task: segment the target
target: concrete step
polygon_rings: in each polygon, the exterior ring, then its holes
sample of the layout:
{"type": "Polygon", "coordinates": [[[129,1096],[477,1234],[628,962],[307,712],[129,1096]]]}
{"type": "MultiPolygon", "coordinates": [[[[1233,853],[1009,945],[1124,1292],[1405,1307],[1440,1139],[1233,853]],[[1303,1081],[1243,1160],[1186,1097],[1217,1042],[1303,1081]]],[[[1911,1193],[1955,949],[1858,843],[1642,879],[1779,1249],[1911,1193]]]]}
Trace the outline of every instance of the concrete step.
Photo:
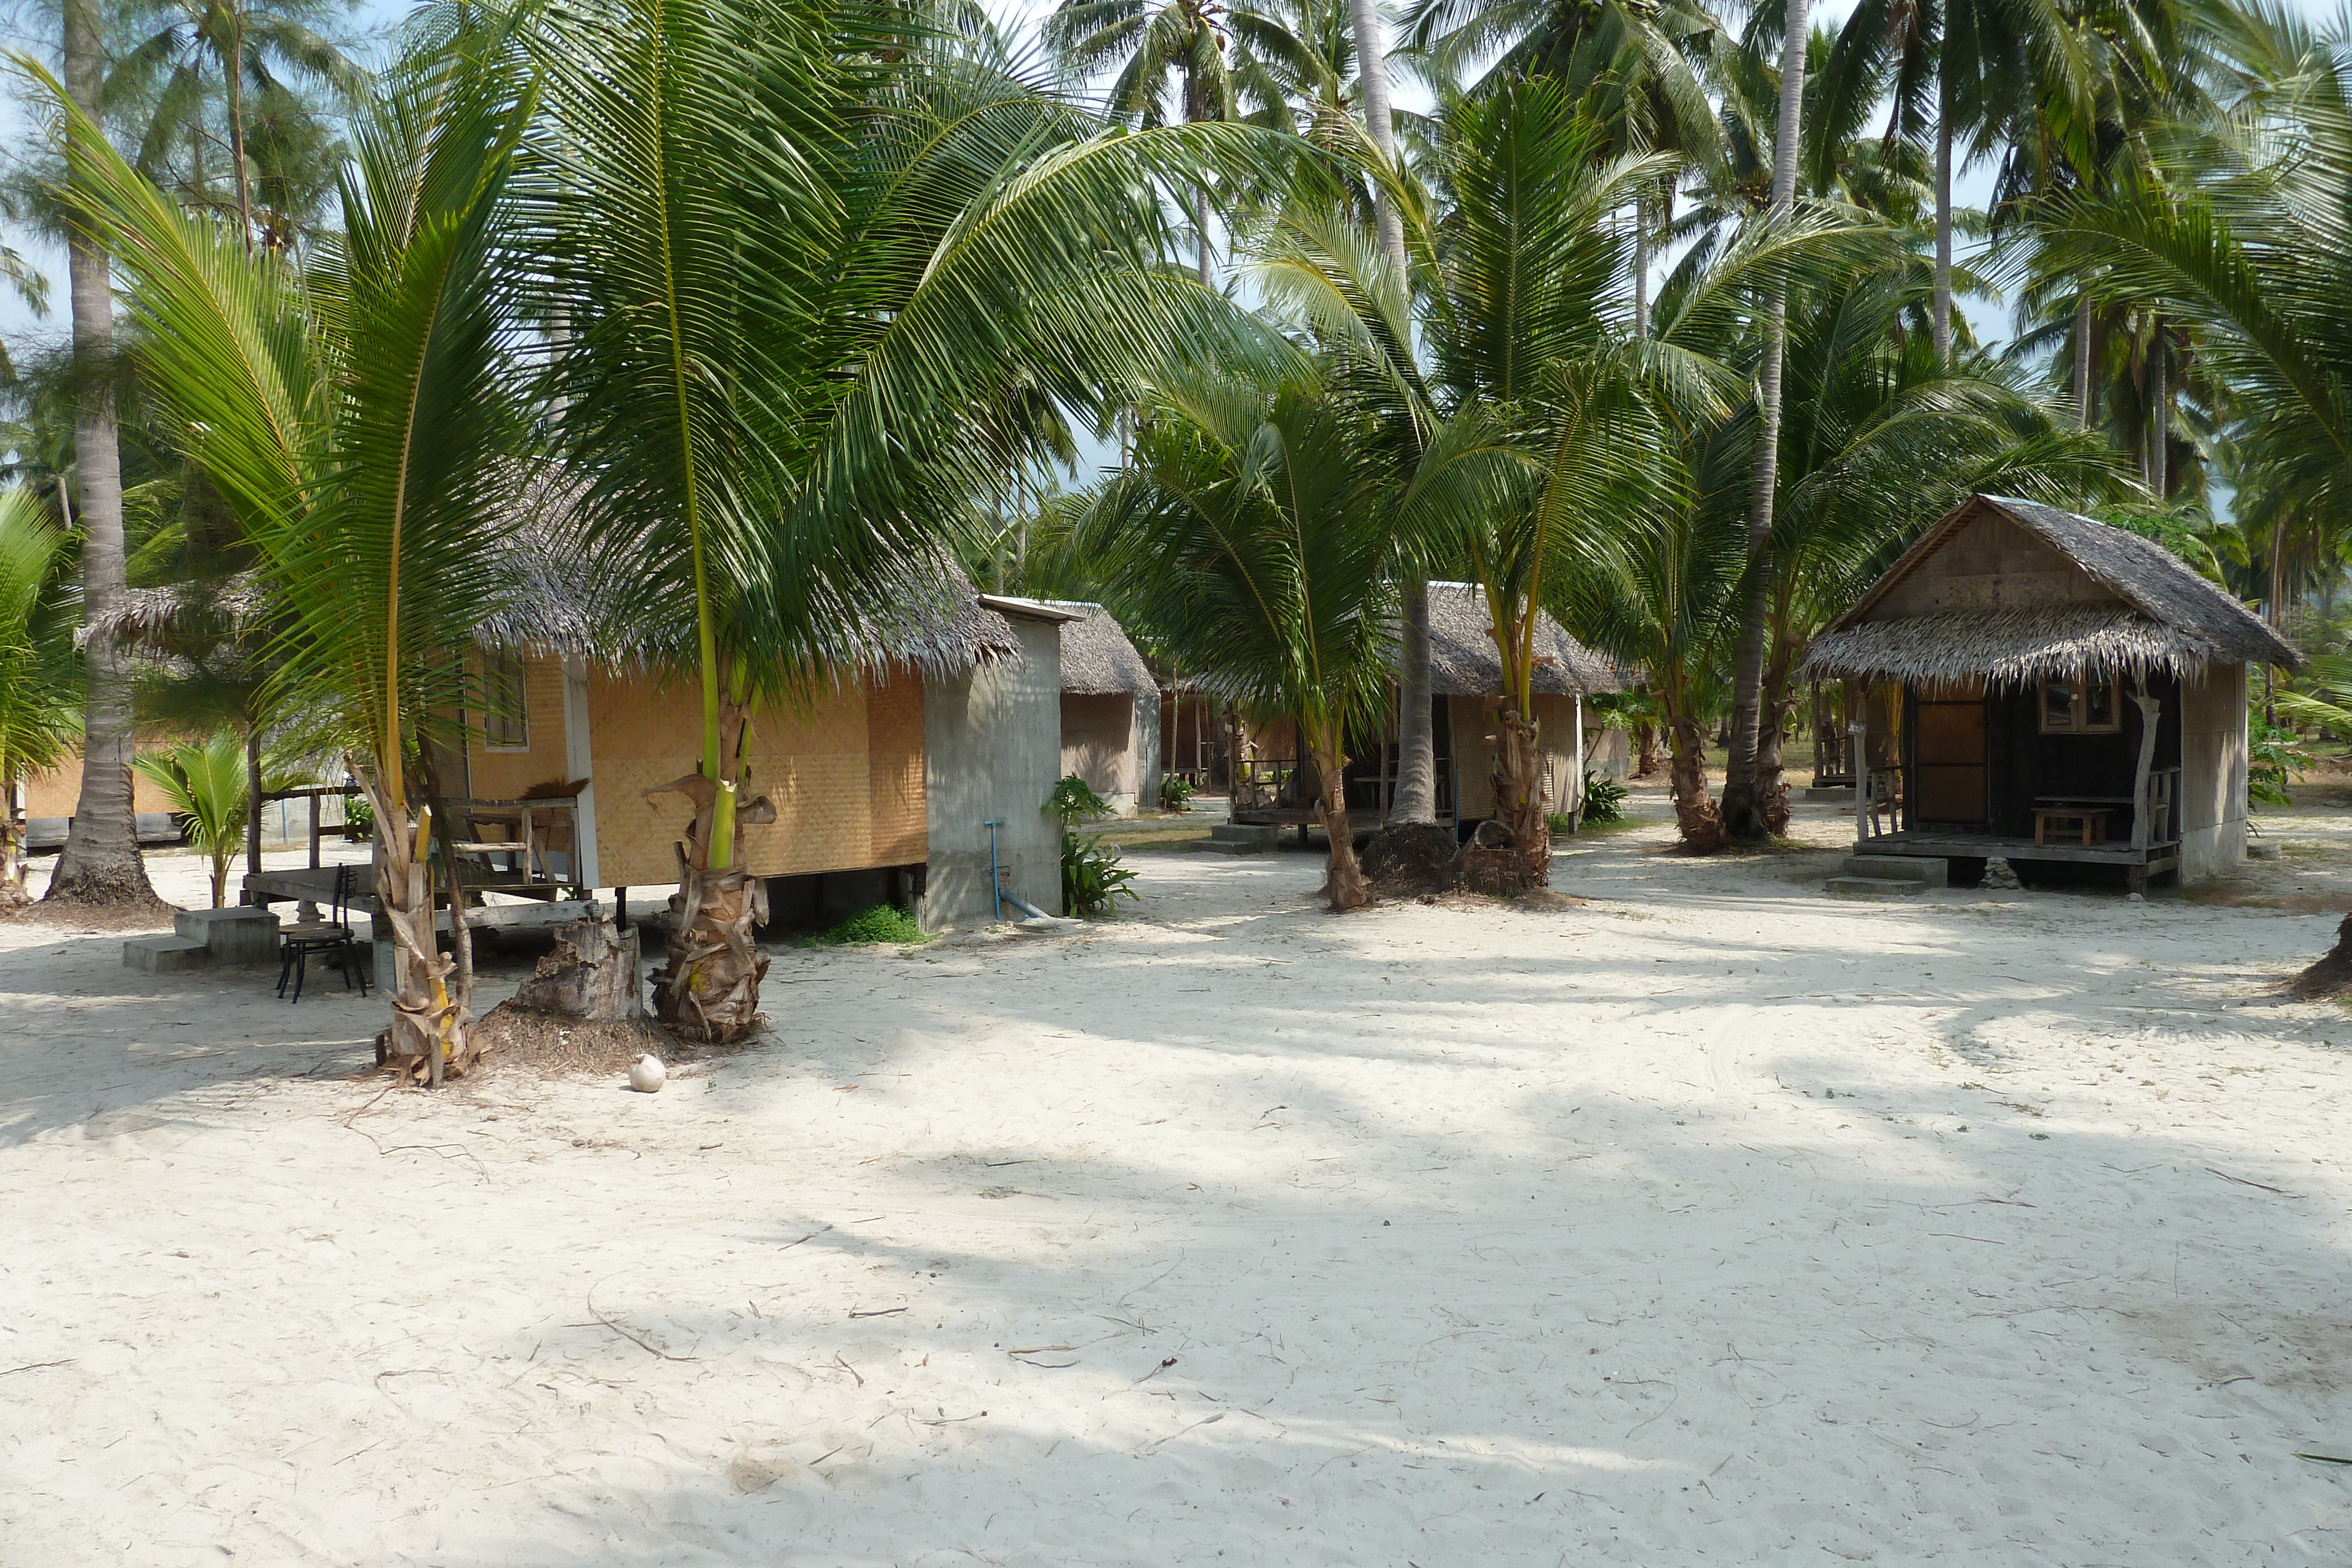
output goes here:
{"type": "Polygon", "coordinates": [[[1854,791],[1853,785],[1808,787],[1802,793],[1801,799],[1807,803],[1852,803],[1854,791]]]}
{"type": "Polygon", "coordinates": [[[1846,857],[1841,864],[1841,873],[1847,876],[1922,882],[1926,886],[1941,888],[1949,886],[1948,863],[1945,859],[1917,856],[1858,854],[1846,857]]]}
{"type": "Polygon", "coordinates": [[[1277,847],[1282,829],[1276,824],[1242,824],[1221,822],[1211,826],[1207,839],[1194,841],[1195,850],[1229,854],[1247,854],[1274,852],[1277,847]]]}
{"type": "Polygon", "coordinates": [[[173,920],[178,936],[201,943],[207,950],[210,967],[247,967],[278,963],[280,917],[268,909],[254,906],[231,906],[224,908],[181,911],[173,920]]]}
{"type": "Polygon", "coordinates": [[[204,941],[177,936],[158,936],[127,938],[124,944],[124,966],[147,974],[176,973],[204,968],[208,965],[208,950],[204,941]]]}
{"type": "Polygon", "coordinates": [[[1842,876],[1829,879],[1825,888],[1832,896],[1860,899],[1877,899],[1911,896],[1924,893],[1928,885],[1924,881],[1861,876],[1842,876]]]}

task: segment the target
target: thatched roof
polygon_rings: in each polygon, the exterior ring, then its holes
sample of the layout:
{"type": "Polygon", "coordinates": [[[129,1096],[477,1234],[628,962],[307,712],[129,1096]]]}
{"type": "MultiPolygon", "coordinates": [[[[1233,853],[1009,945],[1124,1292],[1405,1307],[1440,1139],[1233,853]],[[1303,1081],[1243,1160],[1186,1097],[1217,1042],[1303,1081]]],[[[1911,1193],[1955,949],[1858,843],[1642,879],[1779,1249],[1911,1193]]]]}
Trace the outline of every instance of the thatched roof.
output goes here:
{"type": "MultiPolygon", "coordinates": [[[[566,526],[564,513],[578,487],[551,467],[519,489],[517,528],[501,547],[500,569],[511,590],[482,624],[480,641],[488,647],[538,647],[615,666],[677,666],[691,660],[692,650],[678,617],[648,612],[645,585],[622,565],[587,560],[566,526]]],[[[944,555],[906,563],[895,586],[845,612],[818,630],[822,661],[837,671],[908,664],[929,678],[950,678],[967,674],[979,663],[1021,659],[1020,640],[1002,615],[984,606],[959,566],[944,555]]]]}
{"type": "MultiPolygon", "coordinates": [[[[1433,581],[1429,584],[1433,694],[1442,695],[1495,695],[1502,691],[1501,662],[1492,638],[1491,621],[1483,595],[1473,583],[1433,581]]],[[[1626,687],[1625,678],[1612,662],[1570,636],[1549,614],[1540,612],[1536,632],[1538,664],[1532,686],[1538,695],[1567,695],[1621,692],[1626,687]]]]}
{"type": "Polygon", "coordinates": [[[2295,668],[2300,659],[2264,622],[2159,544],[2079,515],[2016,498],[1979,496],[1932,528],[1846,614],[1813,641],[1803,667],[1807,673],[1831,677],[1890,678],[1914,683],[1980,679],[2009,686],[2093,670],[2128,674],[2160,671],[2177,676],[2193,675],[2209,664],[2263,663],[2295,668]],[[1988,513],[2018,525],[2079,569],[2113,598],[2082,603],[1989,606],[1904,616],[1873,614],[1893,589],[1950,541],[1962,528],[1988,513]]]}
{"type": "Polygon", "coordinates": [[[1144,660],[1115,617],[1101,605],[1088,601],[1046,601],[1045,604],[1076,614],[1060,627],[1061,690],[1067,695],[1131,695],[1158,692],[1159,685],[1144,660]]]}

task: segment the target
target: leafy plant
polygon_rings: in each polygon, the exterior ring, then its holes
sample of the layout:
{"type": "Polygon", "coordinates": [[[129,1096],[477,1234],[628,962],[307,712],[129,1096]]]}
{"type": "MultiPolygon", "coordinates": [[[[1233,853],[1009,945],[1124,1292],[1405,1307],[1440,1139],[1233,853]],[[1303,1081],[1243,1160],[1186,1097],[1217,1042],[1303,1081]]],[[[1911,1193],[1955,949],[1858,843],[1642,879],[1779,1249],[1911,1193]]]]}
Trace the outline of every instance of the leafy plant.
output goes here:
{"type": "Polygon", "coordinates": [[[811,940],[814,946],[855,946],[918,944],[929,939],[911,915],[887,904],[878,904],[862,911],[811,940]]]}
{"type": "Polygon", "coordinates": [[[1629,792],[1623,784],[1589,769],[1584,776],[1584,798],[1580,819],[1587,823],[1612,823],[1624,820],[1624,807],[1629,792]]]}
{"type": "Polygon", "coordinates": [[[373,837],[377,824],[373,809],[364,795],[344,797],[344,814],[347,834],[354,840],[373,837]]]}
{"type": "Polygon", "coordinates": [[[2249,743],[2248,791],[2250,806],[2267,804],[2287,806],[2293,803],[2287,786],[2292,773],[2308,767],[2316,759],[2293,730],[2267,723],[2258,712],[2249,715],[2249,743]]]}
{"type": "Polygon", "coordinates": [[[203,744],[187,743],[136,756],[132,767],[162,790],[188,841],[211,861],[212,908],[224,907],[230,862],[247,832],[251,808],[244,745],[235,731],[222,727],[203,744]]]}
{"type": "Polygon", "coordinates": [[[1092,789],[1081,776],[1071,774],[1058,780],[1041,809],[1047,814],[1054,816],[1066,831],[1082,820],[1108,814],[1110,805],[1092,789]]]}
{"type": "Polygon", "coordinates": [[[1062,835],[1061,858],[1064,914],[1086,917],[1110,914],[1115,896],[1122,894],[1139,903],[1139,896],[1130,885],[1138,874],[1134,869],[1122,864],[1120,852],[1098,836],[1082,839],[1066,828],[1062,835]]]}
{"type": "Polygon", "coordinates": [[[1162,777],[1160,791],[1160,801],[1162,810],[1180,811],[1188,810],[1191,801],[1199,792],[1195,786],[1180,775],[1169,774],[1162,777]]]}

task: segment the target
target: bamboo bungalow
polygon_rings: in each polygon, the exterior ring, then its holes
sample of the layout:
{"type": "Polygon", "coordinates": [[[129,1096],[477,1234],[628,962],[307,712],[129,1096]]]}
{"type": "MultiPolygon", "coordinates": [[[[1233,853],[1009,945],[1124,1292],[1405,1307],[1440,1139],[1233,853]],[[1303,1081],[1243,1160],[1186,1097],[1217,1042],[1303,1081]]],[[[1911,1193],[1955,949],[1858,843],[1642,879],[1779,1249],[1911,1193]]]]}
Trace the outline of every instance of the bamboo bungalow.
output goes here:
{"type": "Polygon", "coordinates": [[[1857,852],[1945,861],[1970,881],[1986,858],[2114,868],[2134,892],[2159,874],[2193,882],[2241,862],[2247,832],[2247,665],[2296,665],[2296,654],[2262,621],[2158,544],[2073,513],[2013,498],[1978,496],[1935,526],[1808,652],[1809,671],[1848,682],[1847,713],[1862,714],[1857,852]]]}
{"type": "MultiPolygon", "coordinates": [[[[773,803],[773,818],[740,829],[748,866],[770,880],[772,921],[816,925],[886,900],[913,908],[928,930],[984,925],[998,917],[992,881],[1048,912],[1059,907],[1059,835],[1040,808],[1059,774],[1059,629],[1071,614],[1037,602],[972,594],[952,611],[904,610],[891,622],[844,629],[835,677],[797,701],[764,705],[754,717],[749,750],[751,791],[773,803]]],[[[638,651],[605,647],[570,594],[541,582],[487,632],[479,655],[486,712],[469,723],[460,778],[449,782],[467,853],[483,864],[488,887],[537,898],[611,887],[625,910],[631,887],[675,884],[688,807],[660,787],[695,771],[700,746],[700,701],[691,674],[663,672],[638,651]]]]}
{"type": "MultiPolygon", "coordinates": [[[[1494,812],[1494,755],[1487,738],[1503,690],[1501,664],[1484,597],[1473,583],[1434,581],[1429,584],[1433,742],[1436,761],[1437,819],[1464,835],[1494,812]]],[[[1549,613],[1538,613],[1533,704],[1549,808],[1563,813],[1580,806],[1584,774],[1596,768],[1622,777],[1627,764],[1622,732],[1586,730],[1583,698],[1623,690],[1623,677],[1610,661],[1574,639],[1549,613]]],[[[1239,822],[1305,824],[1319,818],[1311,770],[1298,765],[1294,726],[1285,720],[1254,728],[1235,790],[1233,820],[1239,822]]],[[[1368,831],[1385,820],[1394,793],[1398,747],[1392,727],[1378,737],[1350,737],[1346,794],[1352,817],[1368,831]]]]}
{"type": "Polygon", "coordinates": [[[1118,621],[1101,604],[1055,601],[1045,603],[1074,617],[1060,625],[1061,774],[1080,776],[1120,816],[1132,816],[1140,805],[1155,802],[1159,790],[1161,700],[1159,684],[1118,621]]]}

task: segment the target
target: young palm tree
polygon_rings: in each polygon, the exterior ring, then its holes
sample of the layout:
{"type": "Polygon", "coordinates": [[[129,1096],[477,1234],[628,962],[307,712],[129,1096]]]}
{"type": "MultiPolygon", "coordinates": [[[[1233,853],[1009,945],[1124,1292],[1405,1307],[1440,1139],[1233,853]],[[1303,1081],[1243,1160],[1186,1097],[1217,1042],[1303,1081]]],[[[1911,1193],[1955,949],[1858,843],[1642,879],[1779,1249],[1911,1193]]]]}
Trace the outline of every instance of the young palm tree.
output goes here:
{"type": "MultiPolygon", "coordinates": [[[[224,907],[231,860],[244,841],[254,809],[244,740],[236,731],[223,727],[200,745],[186,743],[140,755],[133,766],[161,789],[189,840],[210,861],[212,908],[224,907]]],[[[265,779],[264,789],[285,787],[288,778],[265,779]]]]}
{"type": "Polygon", "coordinates": [[[1310,379],[1272,386],[1205,375],[1164,388],[1144,403],[1128,468],[1106,482],[1082,530],[1082,546],[1103,565],[1122,615],[1215,694],[1263,716],[1291,716],[1315,775],[1329,848],[1325,894],[1335,913],[1370,902],[1356,856],[1342,778],[1349,727],[1380,721],[1386,703],[1399,559],[1395,491],[1369,421],[1310,379]]]}
{"type": "Polygon", "coordinates": [[[1228,167],[1275,182],[1297,142],[1286,134],[1238,124],[1165,126],[1114,137],[1046,88],[945,42],[896,39],[885,49],[856,17],[823,6],[611,0],[563,11],[541,43],[548,115],[526,187],[530,220],[518,249],[540,262],[556,432],[586,483],[579,503],[593,537],[636,575],[633,608],[700,687],[698,768],[676,785],[693,808],[657,1010],[675,1027],[729,1040],[753,1028],[763,962],[752,940],[765,893],[741,855],[745,742],[757,706],[868,655],[874,605],[951,592],[943,533],[970,497],[1001,490],[1006,457],[1046,454],[1055,404],[1102,423],[1168,351],[1265,355],[1261,332],[1197,280],[1161,265],[1172,246],[1162,196],[1228,167]]]}
{"type": "Polygon", "coordinates": [[[61,583],[70,563],[69,543],[35,492],[20,483],[0,487],[0,912],[19,909],[28,903],[22,841],[16,821],[16,792],[22,778],[68,760],[79,733],[79,715],[71,698],[70,613],[61,583]]]}
{"type": "Polygon", "coordinates": [[[516,405],[504,378],[502,291],[493,263],[499,206],[525,113],[498,39],[480,37],[446,16],[361,120],[341,188],[341,235],[299,273],[279,254],[248,249],[236,225],[184,211],[138,175],[88,119],[60,96],[61,131],[87,205],[80,215],[119,258],[147,382],[252,539],[291,627],[278,646],[278,692],[308,713],[319,736],[341,745],[375,814],[377,921],[397,949],[388,1051],[409,1075],[432,1083],[471,1064],[466,1009],[446,984],[451,963],[436,953],[427,850],[432,828],[412,775],[420,729],[461,701],[446,650],[470,635],[500,591],[481,557],[505,517],[516,405]]]}

